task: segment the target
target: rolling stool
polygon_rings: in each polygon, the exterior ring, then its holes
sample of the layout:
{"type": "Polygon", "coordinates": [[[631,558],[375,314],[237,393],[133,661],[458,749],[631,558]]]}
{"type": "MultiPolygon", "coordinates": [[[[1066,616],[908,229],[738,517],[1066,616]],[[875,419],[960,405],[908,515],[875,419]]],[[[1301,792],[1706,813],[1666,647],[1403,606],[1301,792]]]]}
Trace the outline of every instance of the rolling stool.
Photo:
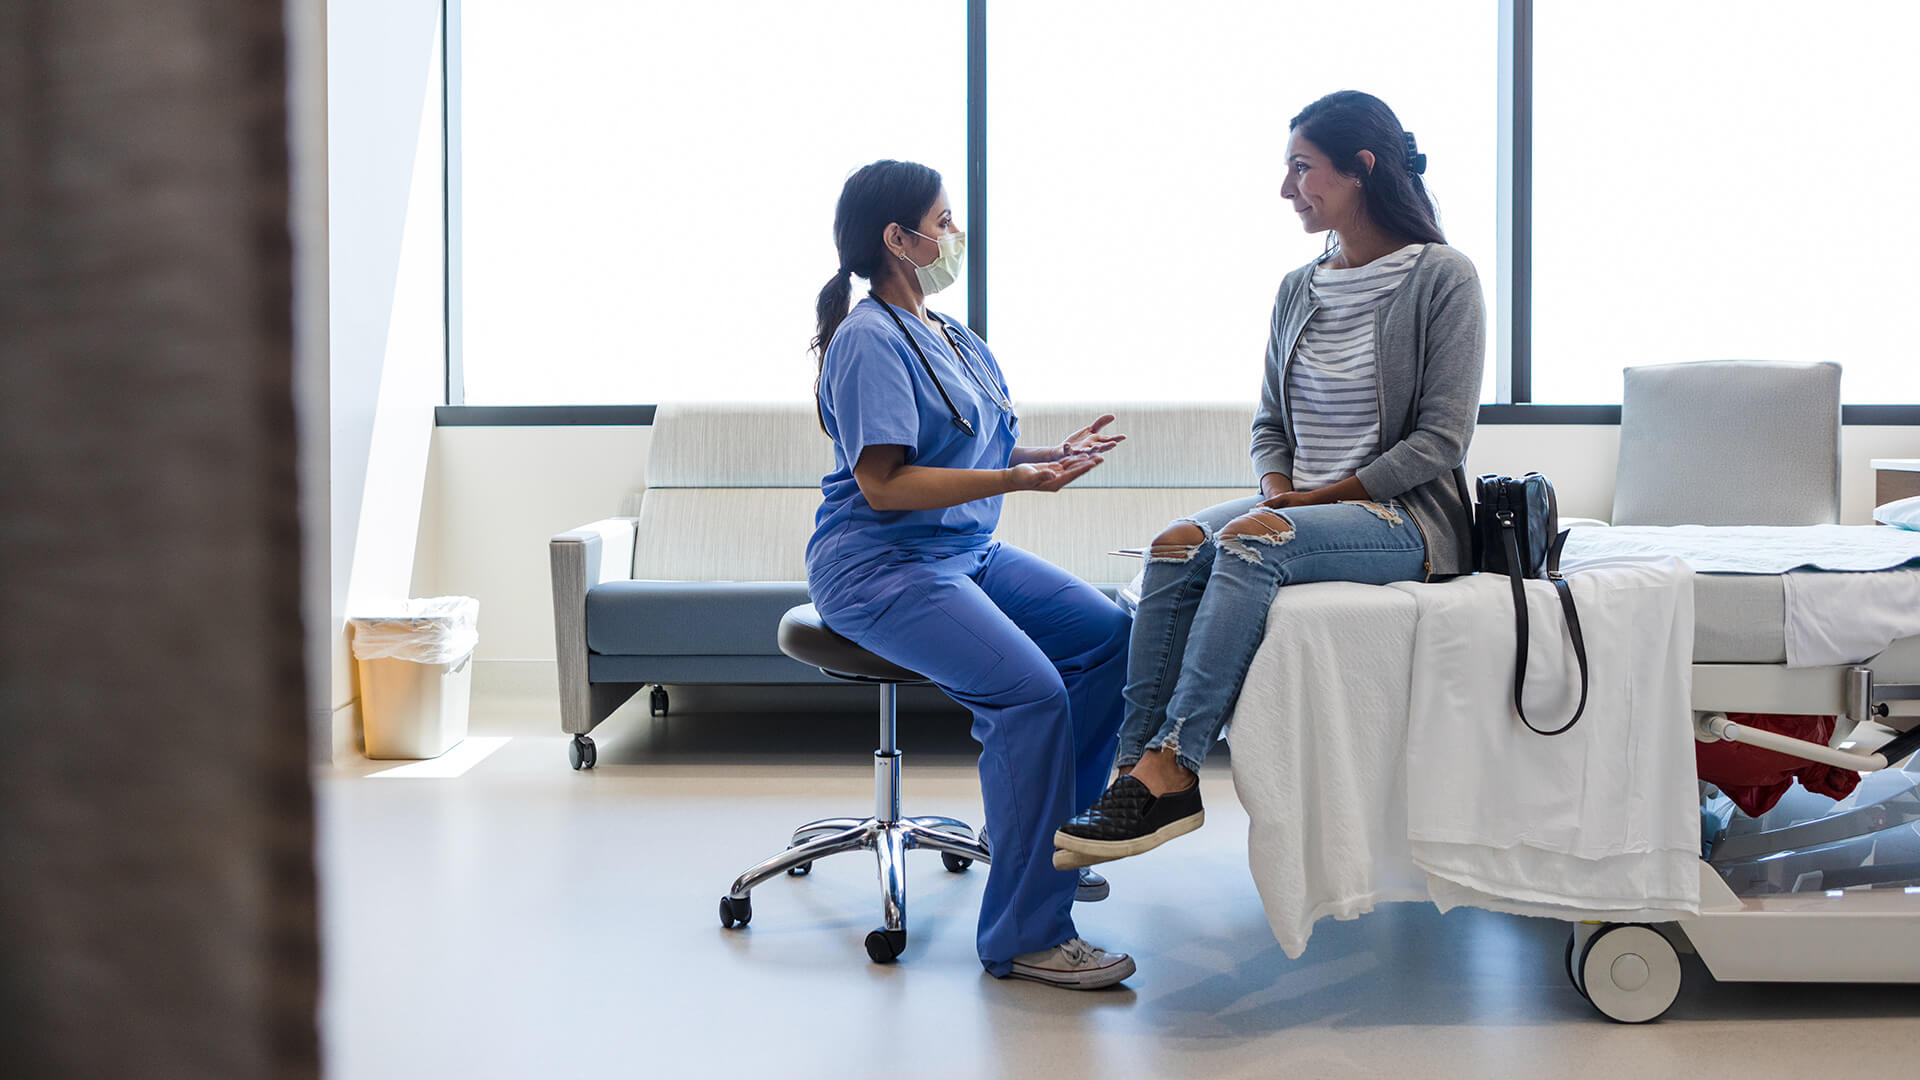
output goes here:
{"type": "Polygon", "coordinates": [[[990,854],[965,823],[949,817],[900,818],[900,757],[895,738],[896,685],[926,682],[920,675],[883,660],[828,628],[810,603],[787,611],[779,624],[777,639],[783,653],[840,680],[877,684],[879,688],[879,747],[875,754],[875,813],[871,818],[826,818],[798,827],[785,851],[753,866],[739,877],[718,904],[722,927],[746,926],[752,918],[751,889],[778,874],[806,875],[815,860],[848,851],[871,850],[875,853],[881,887],[884,925],[867,934],[865,948],[874,963],[888,963],[898,958],[905,949],[905,852],[918,847],[938,851],[948,872],[963,872],[974,862],[990,862],[990,854]]]}

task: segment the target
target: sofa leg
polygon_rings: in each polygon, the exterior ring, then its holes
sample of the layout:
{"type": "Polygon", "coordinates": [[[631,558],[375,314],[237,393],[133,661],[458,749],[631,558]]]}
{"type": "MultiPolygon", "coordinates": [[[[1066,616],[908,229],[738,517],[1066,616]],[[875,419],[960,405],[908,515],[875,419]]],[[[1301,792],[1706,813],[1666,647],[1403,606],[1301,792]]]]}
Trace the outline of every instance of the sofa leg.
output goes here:
{"type": "Polygon", "coordinates": [[[669,695],[664,686],[656,684],[651,691],[650,700],[650,717],[663,717],[668,715],[670,707],[669,695]]]}
{"type": "Polygon", "coordinates": [[[575,734],[569,745],[569,758],[573,770],[593,769],[597,761],[597,752],[595,744],[591,737],[583,734],[575,734]]]}

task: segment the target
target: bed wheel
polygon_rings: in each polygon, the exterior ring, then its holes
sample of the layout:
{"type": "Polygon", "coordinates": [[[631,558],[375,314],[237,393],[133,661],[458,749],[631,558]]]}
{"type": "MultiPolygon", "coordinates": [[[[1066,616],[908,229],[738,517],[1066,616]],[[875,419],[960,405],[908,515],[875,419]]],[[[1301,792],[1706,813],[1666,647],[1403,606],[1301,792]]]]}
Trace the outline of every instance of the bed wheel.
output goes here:
{"type": "Polygon", "coordinates": [[[1580,951],[1572,970],[1580,976],[1575,982],[1595,1008],[1608,1017],[1621,1023],[1644,1023],[1661,1017],[1676,999],[1681,984],[1682,972],[1678,953],[1670,941],[1655,928],[1641,924],[1608,924],[1595,933],[1580,951]]]}
{"type": "Polygon", "coordinates": [[[1576,964],[1576,956],[1581,940],[1581,936],[1578,930],[1570,931],[1565,951],[1565,969],[1570,982],[1583,999],[1587,999],[1587,992],[1582,984],[1576,964]]]}

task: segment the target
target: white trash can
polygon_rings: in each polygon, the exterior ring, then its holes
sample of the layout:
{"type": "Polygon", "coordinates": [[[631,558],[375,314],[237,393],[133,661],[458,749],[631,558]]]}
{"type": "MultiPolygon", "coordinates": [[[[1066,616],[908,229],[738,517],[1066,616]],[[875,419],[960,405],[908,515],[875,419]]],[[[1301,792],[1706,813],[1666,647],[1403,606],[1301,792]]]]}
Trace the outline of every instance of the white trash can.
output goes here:
{"type": "Polygon", "coordinates": [[[389,613],[351,617],[353,651],[358,668],[366,754],[371,759],[425,759],[439,756],[464,739],[467,733],[473,653],[477,643],[478,601],[473,598],[456,596],[406,600],[389,613]]]}

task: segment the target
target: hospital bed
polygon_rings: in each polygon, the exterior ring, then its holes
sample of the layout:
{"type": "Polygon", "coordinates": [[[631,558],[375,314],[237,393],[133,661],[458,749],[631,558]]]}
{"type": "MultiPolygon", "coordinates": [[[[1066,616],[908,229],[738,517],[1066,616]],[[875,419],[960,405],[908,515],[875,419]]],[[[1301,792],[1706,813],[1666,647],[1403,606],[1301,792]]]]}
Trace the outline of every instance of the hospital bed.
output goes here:
{"type": "MultiPolygon", "coordinates": [[[[1572,924],[1563,959],[1571,982],[1603,1015],[1629,1024],[1656,1019],[1674,1003],[1682,982],[1681,953],[1693,952],[1719,981],[1920,983],[1920,755],[1920,624],[1861,662],[1793,666],[1788,663],[1789,583],[1785,574],[1693,574],[1694,630],[1690,720],[1695,741],[1736,741],[1863,774],[1859,788],[1838,802],[1796,787],[1759,819],[1738,814],[1730,798],[1702,783],[1698,913],[1662,923],[1583,921],[1572,924]],[[1835,716],[1833,735],[1824,745],[1781,735],[1728,719],[1741,714],[1835,716]]],[[[1276,809],[1260,786],[1275,745],[1263,728],[1290,726],[1250,681],[1234,722],[1234,778],[1254,836],[1297,828],[1299,805],[1276,809]],[[1259,713],[1249,712],[1250,696],[1260,700],[1259,713]]],[[[1365,903],[1321,910],[1318,916],[1353,917],[1378,901],[1425,899],[1425,890],[1383,885],[1365,903]]],[[[1328,600],[1286,601],[1292,605],[1287,628],[1300,632],[1328,600]]],[[[1920,590],[1920,562],[1913,568],[1864,575],[1920,590]]],[[[1338,604],[1367,606],[1368,585],[1315,585],[1301,588],[1350,590],[1338,604]]],[[[1274,879],[1261,846],[1250,841],[1249,859],[1257,883],[1274,879]]],[[[1406,813],[1406,799],[1379,789],[1377,805],[1406,813]]],[[[1119,592],[1123,607],[1138,603],[1139,578],[1119,592]]],[[[1261,652],[1291,648],[1271,630],[1261,652]]],[[[1287,909],[1277,912],[1262,888],[1278,935],[1287,909]]]]}
{"type": "MultiPolygon", "coordinates": [[[[1714,977],[1723,981],[1920,982],[1920,765],[1910,760],[1920,729],[1920,632],[1908,632],[1862,662],[1788,666],[1791,586],[1816,580],[1775,574],[1695,574],[1695,643],[1691,693],[1696,740],[1744,742],[1864,774],[1859,788],[1838,803],[1797,787],[1758,820],[1739,814],[1723,794],[1704,788],[1700,914],[1661,927],[1577,923],[1565,949],[1569,978],[1603,1014],[1622,1021],[1647,1021],[1666,1011],[1680,987],[1679,949],[1695,951],[1714,977]],[[1736,725],[1727,716],[1744,713],[1836,716],[1829,745],[1818,745],[1736,725]]],[[[1617,466],[1612,526],[1825,526],[1840,519],[1841,368],[1838,364],[1716,361],[1626,368],[1617,466]]]]}
{"type": "Polygon", "coordinates": [[[1700,864],[1701,914],[1662,926],[1581,922],[1572,931],[1566,949],[1567,972],[1575,987],[1605,1015],[1628,1023],[1650,1020],[1664,1013],[1681,987],[1680,950],[1693,951],[1720,981],[1920,982],[1920,760],[1908,760],[1920,743],[1920,634],[1900,638],[1863,663],[1788,667],[1784,578],[1774,575],[1698,574],[1695,579],[1695,656],[1691,696],[1696,740],[1741,742],[1864,774],[1861,786],[1838,803],[1797,788],[1758,820],[1738,815],[1726,797],[1703,784],[1704,839],[1712,846],[1700,864]],[[1735,723],[1728,715],[1745,713],[1836,716],[1833,736],[1825,746],[1735,723]]]}

